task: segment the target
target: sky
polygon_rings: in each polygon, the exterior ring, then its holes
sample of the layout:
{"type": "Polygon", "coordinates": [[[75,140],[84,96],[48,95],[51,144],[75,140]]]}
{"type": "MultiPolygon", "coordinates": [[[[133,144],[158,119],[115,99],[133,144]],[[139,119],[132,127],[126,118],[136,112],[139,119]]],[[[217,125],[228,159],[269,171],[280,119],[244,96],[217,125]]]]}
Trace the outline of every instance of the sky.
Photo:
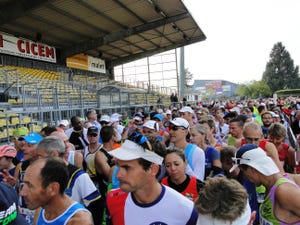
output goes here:
{"type": "Polygon", "coordinates": [[[199,26],[206,36],[206,40],[185,47],[185,66],[193,75],[194,80],[197,79],[227,80],[235,83],[246,83],[255,80],[261,80],[272,49],[276,43],[281,42],[289,53],[294,62],[294,66],[300,65],[300,0],[182,0],[199,26]]]}

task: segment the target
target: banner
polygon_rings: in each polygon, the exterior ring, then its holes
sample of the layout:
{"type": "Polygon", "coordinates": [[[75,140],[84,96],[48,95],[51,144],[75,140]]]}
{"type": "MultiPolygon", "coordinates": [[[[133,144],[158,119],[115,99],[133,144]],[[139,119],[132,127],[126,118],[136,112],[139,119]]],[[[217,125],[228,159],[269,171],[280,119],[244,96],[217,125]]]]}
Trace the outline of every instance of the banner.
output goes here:
{"type": "Polygon", "coordinates": [[[92,57],[85,54],[78,54],[71,57],[69,57],[66,59],[66,63],[67,67],[69,67],[78,69],[85,70],[102,73],[106,73],[105,61],[99,58],[92,57]]]}
{"type": "Polygon", "coordinates": [[[55,63],[56,63],[57,59],[56,58],[56,52],[55,48],[42,43],[34,42],[30,40],[15,37],[11,35],[5,34],[0,32],[0,53],[17,56],[27,58],[55,63]]]}

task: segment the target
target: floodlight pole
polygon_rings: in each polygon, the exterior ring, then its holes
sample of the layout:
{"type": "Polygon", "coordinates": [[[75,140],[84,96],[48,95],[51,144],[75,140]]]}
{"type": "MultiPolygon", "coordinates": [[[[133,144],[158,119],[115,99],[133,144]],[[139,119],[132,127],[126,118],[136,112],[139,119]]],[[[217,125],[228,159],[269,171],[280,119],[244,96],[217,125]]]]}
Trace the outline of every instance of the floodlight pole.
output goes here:
{"type": "Polygon", "coordinates": [[[185,65],[184,58],[185,56],[184,51],[184,47],[181,47],[180,50],[180,76],[179,83],[180,81],[179,98],[183,99],[182,98],[184,97],[185,91],[185,68],[183,67],[185,67],[184,63],[185,65]]]}

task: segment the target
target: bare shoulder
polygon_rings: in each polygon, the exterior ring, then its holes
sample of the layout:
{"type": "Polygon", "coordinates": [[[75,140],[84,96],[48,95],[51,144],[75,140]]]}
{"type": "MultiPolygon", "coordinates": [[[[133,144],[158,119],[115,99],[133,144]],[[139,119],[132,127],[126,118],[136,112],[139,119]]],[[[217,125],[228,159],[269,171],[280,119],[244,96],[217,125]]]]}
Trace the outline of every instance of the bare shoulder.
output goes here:
{"type": "Polygon", "coordinates": [[[285,182],[277,187],[276,193],[276,197],[279,201],[283,203],[288,204],[294,201],[295,199],[298,203],[298,199],[300,198],[300,191],[299,187],[298,187],[294,184],[287,182],[285,182]]]}
{"type": "Polygon", "coordinates": [[[289,173],[288,175],[300,188],[300,174],[293,174],[289,173]]]}
{"type": "Polygon", "coordinates": [[[95,156],[99,161],[99,159],[104,160],[106,161],[107,159],[106,155],[101,151],[97,151],[95,155],[95,156]]]}
{"type": "Polygon", "coordinates": [[[70,218],[70,219],[67,224],[68,225],[93,225],[93,220],[91,215],[90,212],[82,210],[81,210],[77,212],[70,218]]]}

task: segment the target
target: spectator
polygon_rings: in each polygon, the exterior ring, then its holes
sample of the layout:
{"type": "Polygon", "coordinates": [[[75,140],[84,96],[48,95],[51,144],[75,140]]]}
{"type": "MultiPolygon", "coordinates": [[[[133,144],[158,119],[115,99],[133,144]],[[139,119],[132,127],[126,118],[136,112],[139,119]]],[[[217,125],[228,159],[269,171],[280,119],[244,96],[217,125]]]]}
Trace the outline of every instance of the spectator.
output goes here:
{"type": "Polygon", "coordinates": [[[235,164],[232,168],[231,171],[238,167],[243,171],[244,176],[254,183],[257,186],[262,184],[266,187],[267,195],[260,207],[260,220],[262,224],[300,224],[300,188],[292,180],[281,174],[281,173],[277,166],[274,162],[261,148],[254,144],[246,144],[238,149],[235,155],[235,164]]]}
{"type": "Polygon", "coordinates": [[[92,225],[93,223],[92,217],[89,211],[82,205],[76,202],[70,198],[64,193],[68,183],[68,170],[64,161],[52,158],[41,158],[32,163],[26,170],[23,184],[21,188],[20,194],[25,200],[29,209],[34,210],[41,206],[42,208],[37,219],[37,224],[73,224],[77,224],[92,225]]]}
{"type": "Polygon", "coordinates": [[[197,220],[197,214],[193,206],[193,202],[189,200],[174,190],[159,183],[156,177],[158,175],[163,158],[156,153],[149,141],[141,136],[135,140],[142,145],[139,145],[132,141],[126,140],[120,148],[110,152],[111,155],[115,157],[119,169],[117,176],[120,181],[120,188],[109,192],[107,196],[107,201],[110,214],[112,218],[113,224],[124,225],[159,224],[170,224],[174,225],[191,224],[196,224],[197,220]]]}

